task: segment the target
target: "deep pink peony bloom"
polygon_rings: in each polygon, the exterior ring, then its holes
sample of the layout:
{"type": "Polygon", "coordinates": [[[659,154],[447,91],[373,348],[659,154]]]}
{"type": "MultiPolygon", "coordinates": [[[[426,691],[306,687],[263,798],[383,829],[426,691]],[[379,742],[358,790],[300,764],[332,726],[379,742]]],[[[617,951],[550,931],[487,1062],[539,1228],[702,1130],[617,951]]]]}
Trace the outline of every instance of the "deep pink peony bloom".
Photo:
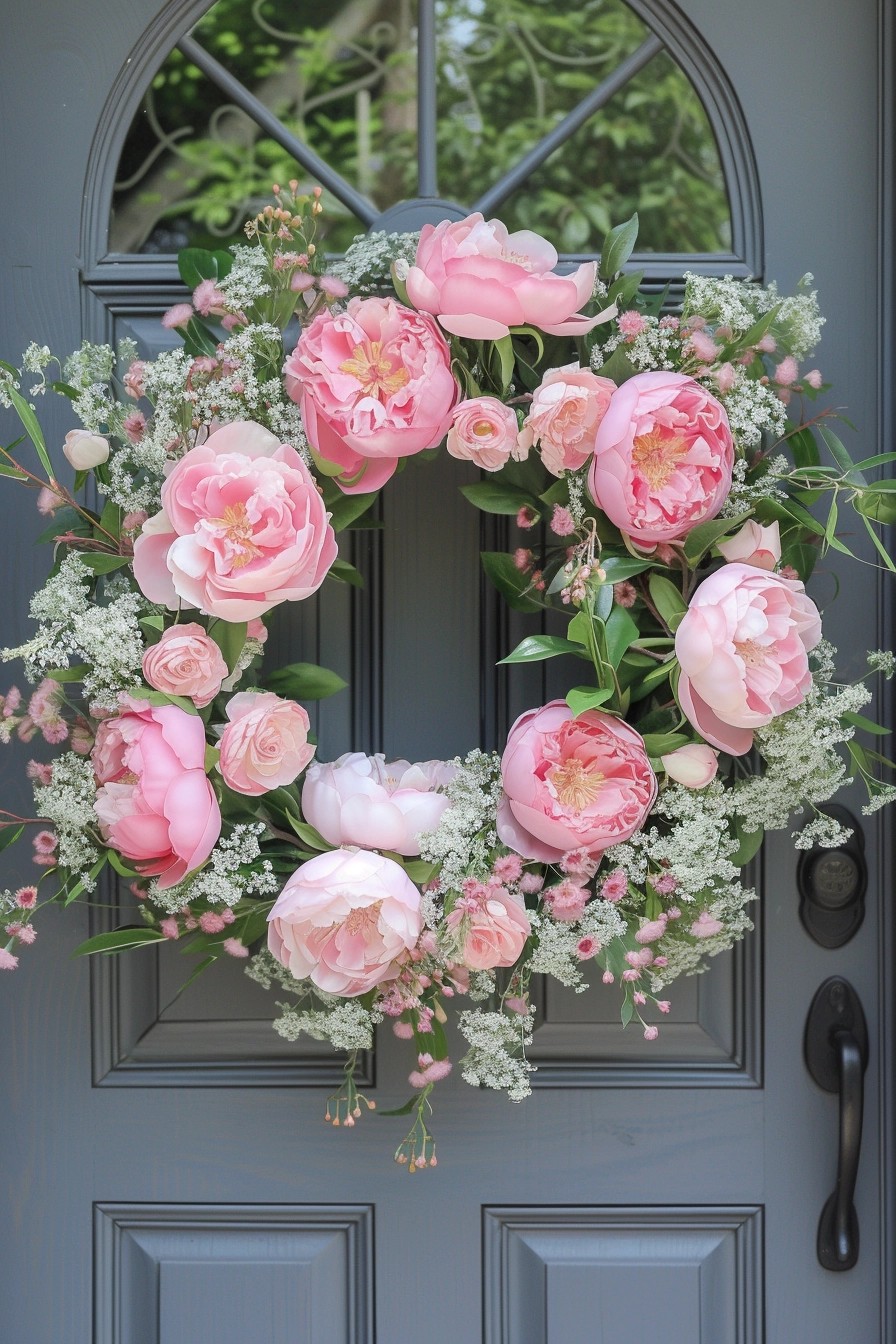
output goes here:
{"type": "Polygon", "coordinates": [[[190,450],[175,466],[162,487],[162,511],[146,522],[134,546],[134,574],[148,600],[176,609],[179,605],[194,606],[225,621],[242,622],[257,617],[281,602],[305,599],[318,589],[337,554],[335,537],[313,478],[296,451],[254,422],[236,422],[215,430],[204,443],[190,450]]]}
{"type": "Polygon", "coordinates": [[[617,387],[611,380],[594,374],[591,370],[573,364],[549,370],[536,390],[528,414],[519,433],[519,447],[526,451],[534,445],[538,447],[543,462],[548,471],[558,477],[565,471],[573,471],[581,468],[594,452],[597,431],[617,387]]]}
{"type": "Polygon", "coordinates": [[[127,695],[120,696],[121,713],[100,723],[92,758],[99,787],[95,807],[104,839],[145,876],[157,876],[160,887],[171,887],[206,861],[221,831],[221,818],[217,800],[204,770],[206,743],[203,720],[173,705],[155,706],[127,695]]]}
{"type": "Polygon", "coordinates": [[[190,698],[200,708],[209,704],[219,692],[222,684],[228,675],[228,668],[220,649],[201,626],[195,623],[185,623],[165,629],[158,643],[147,648],[142,661],[143,674],[150,686],[164,693],[190,698]]]}
{"type": "Polygon", "coordinates": [[[678,696],[684,714],[706,741],[735,756],[750,751],[754,730],[801,703],[812,685],[807,654],[821,639],[820,615],[799,580],[790,580],[743,563],[728,563],[707,578],[697,588],[675,635],[675,649],[681,668],[678,696]]]}
{"type": "Polygon", "coordinates": [[[289,878],[269,915],[268,944],[271,953],[298,979],[310,979],[319,989],[345,997],[355,997],[396,976],[406,954],[413,948],[422,930],[419,892],[396,861],[364,850],[336,850],[324,853],[306,862],[289,878]]]}
{"type": "Polygon", "coordinates": [[[298,703],[284,699],[272,693],[247,691],[234,695],[227,704],[226,711],[229,722],[223,731],[220,741],[219,769],[227,785],[236,792],[251,796],[258,796],[278,787],[292,783],[312,759],[316,748],[307,741],[310,723],[307,711],[298,703]]]}
{"type": "Polygon", "coordinates": [[[511,457],[525,456],[517,448],[518,428],[517,417],[512,408],[495,398],[483,396],[462,401],[455,407],[446,443],[448,453],[458,459],[471,461],[486,471],[499,471],[511,457]]]}
{"type": "Polygon", "coordinates": [[[592,298],[597,268],[595,262],[584,263],[568,276],[554,274],[558,259],[555,248],[538,234],[526,230],[510,234],[499,220],[486,221],[479,212],[463,220],[423,226],[415,260],[405,281],[409,300],[420,310],[436,315],[444,329],[463,338],[497,340],[508,335],[510,327],[531,325],[554,335],[583,335],[611,314],[611,310],[591,319],[576,311],[592,298]]]}
{"type": "Polygon", "coordinates": [[[595,709],[575,717],[565,702],[558,700],[522,715],[511,728],[502,760],[502,774],[506,797],[499,810],[497,830],[502,842],[528,859],[554,863],[571,850],[583,850],[592,855],[629,838],[641,827],[655,800],[658,785],[639,734],[627,722],[595,709]]]}
{"type": "Polygon", "coordinates": [[[303,333],[284,366],[287,393],[300,407],[308,439],[321,458],[343,469],[336,481],[346,493],[377,491],[395,472],[399,459],[438,445],[449,427],[458,389],[451,368],[450,349],[432,319],[387,298],[352,298],[344,312],[322,311],[303,333]]]}
{"type": "Polygon", "coordinates": [[[485,891],[476,909],[472,911],[459,906],[452,911],[446,922],[448,929],[460,927],[463,933],[463,942],[459,955],[459,963],[470,970],[484,970],[513,965],[519,958],[532,929],[522,898],[514,895],[503,888],[485,891]]]}
{"type": "Polygon", "coordinates": [[[648,372],[632,377],[615,391],[598,430],[594,456],[589,475],[589,489],[595,502],[621,531],[645,546],[679,539],[697,524],[715,516],[730,492],[733,463],[733,442],[725,410],[718,401],[693,379],[673,372],[648,372]]]}
{"type": "Polygon", "coordinates": [[[303,785],[302,814],[330,843],[393,851],[407,857],[420,854],[418,835],[436,828],[448,804],[448,797],[437,790],[446,786],[457,774],[454,766],[437,760],[413,764],[403,760],[387,763],[382,753],[369,757],[361,753],[347,753],[332,763],[317,763],[310,768],[303,785]]]}

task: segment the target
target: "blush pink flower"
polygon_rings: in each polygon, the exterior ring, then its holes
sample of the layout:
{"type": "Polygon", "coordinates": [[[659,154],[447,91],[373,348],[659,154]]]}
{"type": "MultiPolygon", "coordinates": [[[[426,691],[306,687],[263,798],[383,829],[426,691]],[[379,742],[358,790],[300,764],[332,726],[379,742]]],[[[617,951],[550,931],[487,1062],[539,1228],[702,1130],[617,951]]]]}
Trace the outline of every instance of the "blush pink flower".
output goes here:
{"type": "Polygon", "coordinates": [[[206,743],[203,720],[173,705],[154,706],[125,694],[120,697],[122,713],[99,724],[92,760],[99,786],[95,806],[102,834],[107,844],[133,863],[143,876],[157,876],[160,887],[171,887],[206,861],[221,831],[221,818],[217,800],[204,768],[206,743]]]}
{"type": "Polygon", "coordinates": [[[566,471],[575,471],[584,465],[594,451],[598,428],[608,408],[616,386],[611,380],[594,374],[590,369],[571,364],[549,370],[536,390],[527,416],[519,433],[519,445],[525,452],[537,445],[545,468],[558,478],[566,471]]]}
{"type": "Polygon", "coordinates": [[[134,573],[141,590],[151,601],[176,609],[181,605],[194,606],[218,618],[233,622],[248,621],[284,601],[304,600],[318,589],[337,554],[336,540],[323,501],[308,470],[296,451],[254,422],[234,422],[216,430],[204,443],[192,449],[176,464],[162,487],[162,511],[147,521],[134,545],[134,573]]]}
{"type": "Polygon", "coordinates": [[[458,459],[471,461],[484,470],[499,471],[512,456],[523,456],[517,450],[518,423],[513,409],[495,398],[482,396],[462,401],[455,407],[446,442],[447,453],[458,459]]]}
{"type": "Polygon", "coordinates": [[[676,632],[676,652],[681,668],[678,695],[683,713],[707,742],[735,756],[750,751],[754,730],[801,703],[813,684],[807,656],[821,638],[821,617],[800,581],[787,579],[741,563],[729,563],[700,583],[676,632]]]}
{"type": "Polygon", "coordinates": [[[63,445],[63,454],[76,471],[89,470],[107,461],[110,454],[109,442],[106,438],[88,431],[75,429],[66,434],[63,445]]]}
{"type": "Polygon", "coordinates": [[[227,704],[226,711],[229,722],[223,731],[220,741],[219,769],[228,786],[242,795],[258,796],[278,787],[292,783],[312,759],[316,748],[307,740],[310,723],[307,711],[300,705],[269,692],[246,691],[233,696],[227,704]]]}
{"type": "Polygon", "coordinates": [[[568,276],[553,273],[559,259],[553,246],[538,234],[526,230],[510,234],[499,220],[486,221],[479,212],[459,221],[445,221],[422,229],[415,259],[405,281],[409,299],[417,309],[436,315],[444,328],[455,335],[476,339],[498,340],[509,334],[510,327],[532,325],[554,335],[583,335],[615,312],[615,308],[590,319],[577,311],[592,298],[596,274],[596,262],[584,263],[568,276]]]}
{"type": "Polygon", "coordinates": [[[223,316],[226,311],[226,302],[225,297],[212,279],[205,279],[194,289],[192,297],[193,305],[198,313],[203,316],[223,316]]]}
{"type": "Polygon", "coordinates": [[[718,753],[710,747],[697,744],[688,744],[661,756],[661,761],[668,776],[676,782],[687,788],[698,789],[703,788],[715,778],[718,768],[718,753]]]}
{"type": "Polygon", "coordinates": [[[588,710],[576,718],[565,702],[557,700],[522,715],[511,728],[501,763],[505,798],[499,808],[497,830],[502,843],[529,859],[555,863],[571,850],[581,849],[592,855],[629,838],[641,827],[655,799],[658,786],[640,735],[626,722],[597,710],[588,710]]]}
{"type": "Polygon", "coordinates": [[[190,303],[179,303],[167,310],[161,319],[161,326],[166,329],[175,329],[187,326],[193,317],[193,309],[190,303]]]}
{"type": "Polygon", "coordinates": [[[342,313],[323,310],[304,331],[283,369],[288,395],[299,404],[309,443],[325,462],[341,469],[335,480],[346,493],[376,491],[394,474],[400,459],[438,445],[449,428],[458,390],[451,368],[450,349],[433,320],[388,298],[353,298],[342,313]]]}
{"type": "Polygon", "coordinates": [[[299,980],[310,979],[319,989],[345,997],[355,997],[394,977],[423,929],[419,892],[396,861],[364,850],[338,850],[316,856],[300,867],[288,880],[269,915],[268,942],[270,952],[299,980]]]}
{"type": "Polygon", "coordinates": [[[723,928],[722,922],[704,910],[690,927],[688,931],[692,936],[700,939],[712,937],[721,932],[723,928]]]}
{"type": "Polygon", "coordinates": [[[228,668],[219,647],[199,624],[187,623],[165,629],[158,643],[147,648],[142,661],[143,676],[151,687],[164,693],[189,698],[200,708],[210,703],[218,693],[228,674],[228,668]]]}
{"type": "Polygon", "coordinates": [[[457,930],[462,940],[458,958],[458,962],[470,970],[487,970],[502,966],[511,966],[517,961],[531,932],[531,927],[522,898],[512,894],[504,888],[486,888],[478,901],[474,900],[471,908],[462,908],[469,903],[458,904],[451,912],[445,922],[449,930],[457,930]]]}
{"type": "Polygon", "coordinates": [[[696,381],[678,373],[650,372],[634,376],[615,391],[598,430],[588,485],[594,501],[621,531],[644,546],[681,538],[697,524],[715,516],[730,492],[733,463],[733,442],[725,410],[720,403],[696,381]]]}
{"type": "Polygon", "coordinates": [[[347,753],[331,763],[316,763],[309,768],[302,790],[302,811],[305,818],[333,845],[356,845],[364,848],[388,850],[407,856],[420,855],[418,835],[436,828],[450,801],[442,790],[456,774],[454,766],[438,761],[411,764],[403,760],[387,763],[382,753],[369,757],[361,753],[347,753]]]}
{"type": "Polygon", "coordinates": [[[146,370],[146,362],[141,360],[132,360],[123,378],[123,384],[126,394],[134,400],[138,400],[145,394],[145,386],[144,382],[146,370]]]}
{"type": "Polygon", "coordinates": [[[761,525],[750,518],[738,532],[728,539],[717,543],[718,549],[727,562],[739,562],[768,571],[773,571],[781,558],[781,547],[779,525],[776,519],[769,527],[761,525]]]}

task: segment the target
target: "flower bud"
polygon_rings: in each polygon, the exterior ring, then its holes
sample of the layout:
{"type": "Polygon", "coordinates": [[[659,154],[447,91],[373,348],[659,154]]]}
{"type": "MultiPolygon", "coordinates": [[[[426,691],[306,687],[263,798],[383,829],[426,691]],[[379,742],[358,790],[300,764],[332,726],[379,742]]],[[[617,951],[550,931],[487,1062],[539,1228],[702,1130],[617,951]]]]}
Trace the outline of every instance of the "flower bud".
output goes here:
{"type": "Polygon", "coordinates": [[[78,471],[90,470],[108,460],[110,452],[108,441],[103,437],[86,431],[77,429],[69,432],[65,437],[63,445],[63,453],[73,468],[78,471]]]}

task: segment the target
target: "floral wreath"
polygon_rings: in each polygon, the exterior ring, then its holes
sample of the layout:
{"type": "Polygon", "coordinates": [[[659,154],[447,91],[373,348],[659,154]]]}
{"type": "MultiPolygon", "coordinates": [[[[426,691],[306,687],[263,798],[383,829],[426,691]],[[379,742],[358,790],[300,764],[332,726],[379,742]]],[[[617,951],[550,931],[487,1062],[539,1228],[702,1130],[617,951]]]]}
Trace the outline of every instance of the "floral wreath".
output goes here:
{"type": "MultiPolygon", "coordinates": [[[[457,1002],[464,1079],[520,1100],[530,1091],[531,977],[543,973],[579,991],[596,975],[621,991],[621,1018],[655,1039],[667,985],[744,936],[755,893],[741,878],[765,833],[808,809],[795,846],[841,844],[843,828],[820,808],[853,774],[868,785],[869,812],[894,795],[878,774],[891,763],[854,735],[881,731],[860,712],[871,696],[863,681],[841,685],[805,580],[828,549],[850,554],[837,532],[839,510],[851,504],[887,568],[894,567],[876,529],[895,518],[890,483],[867,480],[893,453],[853,463],[814,399],[824,388],[818,369],[799,372],[823,325],[808,275],[792,298],[755,284],[688,274],[679,310],[638,292],[642,276],[623,271],[635,245],[637,217],[610,231],[597,262],[558,275],[556,250],[543,238],[475,215],[406,235],[371,234],[330,267],[316,242],[321,200],[292,184],[246,226],[248,242],[227,252],[182,251],[179,271],[193,295],[162,318],[183,346],[143,361],[133,344],[85,345],[62,362],[32,344],[19,368],[0,364],[0,403],[17,411],[25,435],[2,453],[1,474],[34,487],[55,553],[50,577],[30,602],[37,633],[3,658],[21,658],[34,691],[1,697],[0,735],[64,748],[51,761],[29,760],[36,817],[1,814],[3,847],[31,828],[40,882],[1,894],[0,969],[14,969],[43,898],[67,905],[90,895],[107,863],[131,885],[136,917],[78,949],[105,955],[180,939],[203,959],[247,958],[247,974],[284,997],[273,1027],[290,1041],[304,1032],[349,1053],[343,1085],[327,1104],[327,1120],[350,1127],[372,1101],[355,1086],[355,1062],[383,1021],[411,1047],[411,1128],[395,1154],[412,1172],[437,1163],[428,1118],[433,1087],[453,1069],[444,1026],[457,1002]],[[501,661],[510,664],[562,657],[571,671],[568,695],[522,714],[502,751],[414,764],[351,752],[330,763],[317,762],[305,704],[345,685],[333,672],[307,664],[265,671],[266,616],[281,603],[307,600],[326,579],[361,581],[338,551],[337,535],[368,524],[377,493],[395,473],[443,444],[449,454],[479,465],[486,477],[462,491],[476,508],[513,517],[524,537],[512,553],[484,554],[486,573],[513,609],[567,615],[566,635],[530,634],[501,661]],[[63,485],[22,383],[69,397],[80,424],[62,446],[75,480],[63,485]],[[298,313],[302,334],[288,353],[283,333],[298,313]],[[104,503],[94,510],[80,498],[89,477],[104,503]],[[42,470],[15,451],[27,438],[42,470]]],[[[893,675],[892,653],[869,654],[870,671],[893,675]]]]}

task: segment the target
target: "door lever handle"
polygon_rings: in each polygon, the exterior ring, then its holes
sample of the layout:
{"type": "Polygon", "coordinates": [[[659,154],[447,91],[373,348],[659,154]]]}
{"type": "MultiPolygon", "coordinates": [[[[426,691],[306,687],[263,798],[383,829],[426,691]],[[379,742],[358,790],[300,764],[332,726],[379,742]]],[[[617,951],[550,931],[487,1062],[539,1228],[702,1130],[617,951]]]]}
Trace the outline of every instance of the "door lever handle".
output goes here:
{"type": "Polygon", "coordinates": [[[823,1090],[839,1094],[839,1132],[837,1176],[834,1190],[824,1205],[819,1222],[817,1240],[817,1255],[821,1266],[833,1271],[847,1271],[857,1263],[859,1252],[859,1224],[853,1201],[859,1164],[863,1121],[864,1075],[868,1059],[867,1029],[861,1004],[855,991],[845,980],[835,977],[823,983],[815,995],[806,1024],[805,1057],[810,1075],[823,1090]]]}

